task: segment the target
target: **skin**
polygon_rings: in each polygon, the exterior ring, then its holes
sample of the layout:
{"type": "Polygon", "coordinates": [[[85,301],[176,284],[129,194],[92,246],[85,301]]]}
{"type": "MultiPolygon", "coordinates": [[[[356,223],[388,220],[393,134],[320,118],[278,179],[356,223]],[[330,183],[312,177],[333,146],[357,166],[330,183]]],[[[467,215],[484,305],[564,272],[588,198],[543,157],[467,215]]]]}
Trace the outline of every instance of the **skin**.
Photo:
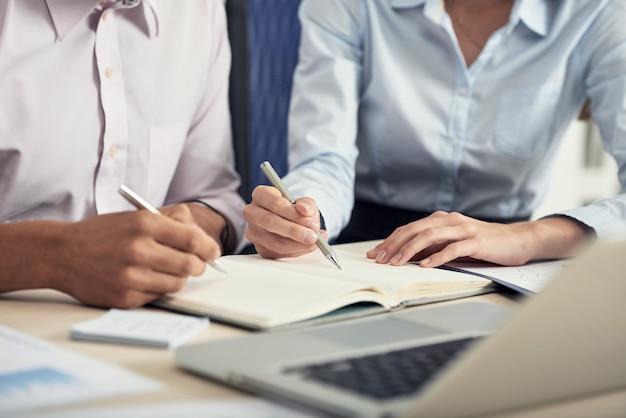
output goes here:
{"type": "Polygon", "coordinates": [[[522,265],[532,260],[543,259],[563,258],[575,255],[586,244],[588,235],[586,228],[574,221],[565,217],[556,217],[527,222],[503,224],[485,222],[454,212],[437,211],[428,217],[397,228],[388,238],[367,253],[367,257],[384,264],[401,265],[409,261],[419,260],[422,267],[437,267],[451,261],[463,258],[486,261],[509,266],[522,265]]]}
{"type": "Polygon", "coordinates": [[[107,214],[72,223],[47,220],[0,224],[0,292],[24,289],[49,288],[67,293],[85,304],[103,307],[132,308],[141,306],[168,293],[181,289],[190,275],[199,275],[205,270],[207,260],[218,258],[222,252],[219,236],[226,224],[224,217],[198,204],[181,204],[160,209],[165,216],[155,215],[145,210],[107,214]]]}
{"type": "Polygon", "coordinates": [[[470,67],[478,57],[492,33],[507,23],[513,4],[513,0],[447,0],[445,3],[445,9],[451,17],[451,21],[456,34],[458,43],[466,62],[467,67],[470,67]]]}
{"type": "MultiPolygon", "coordinates": [[[[522,265],[531,260],[572,257],[589,242],[589,229],[568,217],[555,217],[532,221],[509,224],[489,223],[456,213],[437,211],[428,217],[397,228],[390,236],[366,254],[368,258],[382,264],[402,265],[409,261],[419,260],[422,267],[436,267],[457,259],[481,260],[504,265],[522,265]]],[[[295,206],[286,201],[274,187],[258,186],[253,192],[251,202],[244,209],[244,216],[248,223],[246,236],[254,245],[260,255],[267,258],[297,257],[315,250],[315,231],[319,229],[319,213],[313,199],[306,197],[298,199],[295,206]]]]}
{"type": "MultiPolygon", "coordinates": [[[[320,230],[320,215],[314,200],[307,197],[298,199],[294,205],[284,198],[277,189],[271,186],[258,186],[253,190],[251,203],[244,207],[243,214],[248,223],[248,227],[246,231],[246,238],[254,244],[257,251],[261,256],[268,258],[296,257],[313,251],[317,248],[315,244],[317,239],[316,232],[320,230]]],[[[326,237],[326,231],[320,231],[326,237]]]]}

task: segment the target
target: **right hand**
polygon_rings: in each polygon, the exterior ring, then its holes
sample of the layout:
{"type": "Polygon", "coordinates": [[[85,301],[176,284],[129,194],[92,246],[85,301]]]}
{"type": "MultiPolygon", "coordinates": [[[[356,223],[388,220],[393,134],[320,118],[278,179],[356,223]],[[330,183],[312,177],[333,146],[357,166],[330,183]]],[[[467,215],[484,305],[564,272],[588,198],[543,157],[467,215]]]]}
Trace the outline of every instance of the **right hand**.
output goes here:
{"type": "Polygon", "coordinates": [[[182,205],[177,205],[169,210],[168,216],[159,216],[144,210],[102,215],[74,223],[47,222],[43,224],[45,237],[40,242],[39,260],[46,269],[44,275],[49,281],[44,285],[64,292],[86,304],[105,307],[132,308],[141,306],[166,294],[180,290],[186,282],[188,276],[200,275],[204,271],[207,259],[213,259],[219,252],[219,244],[196,225],[189,209],[182,205]]]}
{"type": "MultiPolygon", "coordinates": [[[[316,231],[320,231],[320,214],[313,199],[307,197],[299,198],[293,205],[281,195],[277,188],[270,186],[258,186],[253,190],[251,203],[244,207],[243,214],[248,223],[248,227],[246,231],[246,238],[252,242],[260,255],[266,258],[273,258],[296,257],[313,251],[317,248],[315,244],[317,240],[316,231]]],[[[321,231],[322,235],[327,236],[326,231],[321,231]]]]}

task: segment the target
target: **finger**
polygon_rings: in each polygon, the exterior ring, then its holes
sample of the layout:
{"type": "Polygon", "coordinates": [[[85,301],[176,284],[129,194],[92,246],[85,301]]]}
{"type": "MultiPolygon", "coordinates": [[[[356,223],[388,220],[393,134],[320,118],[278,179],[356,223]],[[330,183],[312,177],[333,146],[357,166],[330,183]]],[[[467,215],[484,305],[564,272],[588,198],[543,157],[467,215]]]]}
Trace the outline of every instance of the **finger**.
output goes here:
{"type": "MultiPolygon", "coordinates": [[[[304,226],[282,216],[277,215],[274,211],[258,206],[254,207],[246,208],[246,218],[250,219],[248,230],[251,232],[248,237],[254,244],[259,243],[267,247],[273,247],[270,241],[286,238],[297,243],[308,245],[315,243],[317,239],[316,229],[304,226]]],[[[293,206],[289,203],[289,210],[295,213],[293,206]]]]}
{"type": "MultiPolygon", "coordinates": [[[[460,234],[467,235],[472,227],[472,223],[476,221],[459,213],[454,212],[450,213],[438,211],[425,218],[398,228],[394,231],[390,237],[385,240],[384,245],[379,251],[385,250],[385,254],[376,254],[376,260],[381,263],[385,263],[390,262],[395,265],[403,264],[407,261],[413,259],[415,255],[424,252],[431,246],[448,242],[445,235],[451,231],[446,228],[457,227],[460,234]]],[[[455,239],[452,236],[450,240],[455,239]]]]}
{"type": "Polygon", "coordinates": [[[133,268],[127,270],[126,275],[124,279],[126,287],[145,294],[161,296],[169,293],[173,293],[182,289],[187,282],[189,276],[179,276],[144,268],[133,268]]]}
{"type": "MultiPolygon", "coordinates": [[[[299,224],[315,231],[319,230],[319,212],[313,199],[306,197],[298,199],[294,205],[281,195],[279,191],[275,187],[265,186],[257,186],[253,192],[253,200],[249,206],[253,207],[262,208],[283,218],[299,224]]],[[[254,218],[251,216],[245,218],[250,222],[254,222],[254,218]]]]}
{"type": "Polygon", "coordinates": [[[427,267],[438,267],[447,263],[469,255],[475,251],[475,244],[474,240],[464,240],[451,243],[445,246],[439,251],[434,252],[430,255],[419,262],[420,266],[427,267]]]}
{"type": "Polygon", "coordinates": [[[436,211],[427,217],[396,228],[389,237],[367,252],[367,257],[375,260],[380,263],[388,263],[394,257],[396,257],[401,248],[422,232],[430,228],[438,228],[450,222],[449,218],[450,214],[443,211],[436,211]]]}
{"type": "Polygon", "coordinates": [[[293,239],[270,232],[263,228],[259,228],[253,225],[249,225],[246,231],[246,238],[254,244],[259,254],[267,258],[293,257],[313,251],[315,247],[314,243],[318,240],[316,235],[312,235],[309,242],[302,243],[293,239]]]}
{"type": "MultiPolygon", "coordinates": [[[[400,265],[404,264],[419,254],[428,253],[427,258],[420,261],[420,265],[427,266],[425,265],[433,266],[433,255],[441,252],[450,247],[443,255],[435,257],[435,260],[444,258],[447,254],[448,257],[456,257],[470,254],[462,254],[455,256],[454,250],[460,251],[464,248],[454,244],[468,239],[469,237],[465,228],[458,226],[446,226],[437,228],[431,228],[424,230],[417,236],[403,246],[390,260],[391,265],[400,265]]],[[[445,262],[454,259],[452,258],[445,262]]]]}
{"type": "Polygon", "coordinates": [[[176,205],[177,209],[173,212],[182,215],[182,222],[177,219],[166,217],[160,217],[159,222],[154,222],[153,236],[156,242],[194,256],[198,258],[202,261],[213,260],[219,257],[221,253],[221,246],[215,239],[209,235],[196,224],[191,217],[191,213],[185,205],[176,205]]]}
{"type": "Polygon", "coordinates": [[[258,186],[253,190],[252,197],[252,205],[260,207],[278,215],[286,218],[291,215],[293,216],[292,212],[294,212],[292,203],[281,195],[280,191],[276,188],[272,186],[258,186]]]}
{"type": "Polygon", "coordinates": [[[312,198],[304,197],[297,200],[294,206],[299,215],[306,217],[315,218],[319,218],[319,212],[315,202],[312,198]]]}
{"type": "MultiPolygon", "coordinates": [[[[178,229],[190,229],[197,234],[203,236],[210,242],[210,238],[196,228],[180,224],[176,221],[169,220],[176,227],[172,228],[156,227],[153,234],[148,233],[130,241],[124,251],[129,265],[141,267],[181,277],[200,274],[204,271],[206,258],[199,255],[200,251],[193,249],[198,244],[198,239],[183,237],[178,229]]],[[[218,244],[214,242],[210,244],[215,248],[218,244]]]]}
{"type": "Polygon", "coordinates": [[[274,259],[290,257],[298,257],[302,255],[307,254],[314,250],[317,247],[307,247],[303,250],[296,250],[292,247],[288,248],[289,252],[278,252],[266,247],[261,245],[255,244],[255,248],[258,254],[265,258],[274,259]]]}
{"type": "Polygon", "coordinates": [[[127,269],[121,274],[111,281],[108,286],[98,286],[95,292],[92,287],[89,292],[79,292],[73,295],[86,304],[96,306],[130,309],[142,306],[169,293],[175,292],[181,289],[188,280],[183,277],[175,277],[155,272],[145,268],[132,267],[127,269]]]}

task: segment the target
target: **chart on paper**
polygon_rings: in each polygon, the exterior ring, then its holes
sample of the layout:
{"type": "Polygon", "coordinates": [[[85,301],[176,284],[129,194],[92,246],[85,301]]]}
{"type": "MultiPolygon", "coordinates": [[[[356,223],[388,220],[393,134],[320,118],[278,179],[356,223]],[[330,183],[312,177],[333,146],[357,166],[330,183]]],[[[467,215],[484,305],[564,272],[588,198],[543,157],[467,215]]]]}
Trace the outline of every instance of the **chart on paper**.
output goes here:
{"type": "Polygon", "coordinates": [[[532,262],[522,266],[499,266],[474,263],[463,263],[457,262],[451,263],[447,266],[452,269],[472,273],[487,278],[495,282],[518,291],[525,294],[537,294],[556,277],[559,275],[568,264],[568,260],[552,260],[554,261],[532,262]]]}
{"type": "Polygon", "coordinates": [[[0,325],[0,412],[15,414],[52,406],[79,402],[125,394],[138,393],[155,390],[161,387],[160,383],[146,378],[124,369],[59,347],[37,338],[16,331],[0,325]],[[113,380],[116,384],[110,385],[113,380]]]}
{"type": "Polygon", "coordinates": [[[0,404],[5,406],[9,405],[9,409],[19,408],[19,405],[30,403],[34,399],[39,399],[47,397],[51,397],[60,399],[75,398],[80,391],[88,391],[83,382],[75,377],[54,369],[47,367],[39,367],[41,368],[30,369],[7,373],[0,375],[0,404]]]}

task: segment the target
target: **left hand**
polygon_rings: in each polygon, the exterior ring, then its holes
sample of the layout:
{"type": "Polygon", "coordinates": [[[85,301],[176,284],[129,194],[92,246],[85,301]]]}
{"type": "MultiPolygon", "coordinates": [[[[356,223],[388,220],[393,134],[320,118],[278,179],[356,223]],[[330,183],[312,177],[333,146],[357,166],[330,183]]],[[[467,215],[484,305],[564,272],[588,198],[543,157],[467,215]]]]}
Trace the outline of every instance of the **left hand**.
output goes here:
{"type": "Polygon", "coordinates": [[[544,259],[568,257],[578,250],[587,237],[584,226],[569,218],[563,217],[546,218],[537,221],[506,224],[485,222],[454,212],[437,211],[425,218],[397,228],[388,238],[367,253],[368,258],[374,259],[379,263],[389,263],[393,265],[401,265],[412,260],[419,260],[422,267],[436,267],[460,258],[466,258],[485,261],[507,266],[520,265],[534,259],[544,259]]]}

